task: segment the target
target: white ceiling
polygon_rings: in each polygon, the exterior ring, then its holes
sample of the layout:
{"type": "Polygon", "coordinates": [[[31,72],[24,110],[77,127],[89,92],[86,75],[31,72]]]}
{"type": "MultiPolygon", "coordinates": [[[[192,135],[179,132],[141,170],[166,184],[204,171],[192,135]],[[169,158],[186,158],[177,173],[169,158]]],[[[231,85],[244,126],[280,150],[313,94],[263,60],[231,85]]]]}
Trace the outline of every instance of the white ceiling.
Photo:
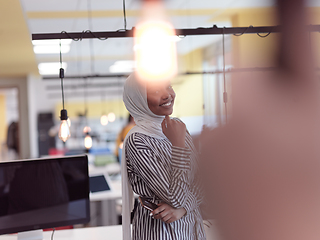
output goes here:
{"type": "MultiPolygon", "coordinates": [[[[72,32],[81,32],[86,30],[97,31],[116,31],[120,29],[124,29],[123,4],[123,0],[21,0],[27,21],[30,33],[60,33],[61,31],[72,32]],[[95,17],[95,13],[103,11],[111,11],[115,11],[120,16],[114,17],[95,17]],[[60,16],[61,13],[70,13],[71,18],[60,16]],[[45,15],[44,12],[48,12],[51,17],[45,15]]],[[[96,39],[90,40],[86,39],[78,42],[73,41],[70,52],[62,55],[62,59],[68,63],[66,75],[109,74],[109,68],[116,60],[128,60],[133,59],[133,42],[132,38],[120,38],[116,39],[109,39],[104,41],[96,39]]],[[[273,5],[273,1],[267,0],[238,0],[220,1],[198,0],[166,0],[164,3],[168,11],[181,10],[186,10],[184,15],[171,15],[170,18],[175,28],[187,28],[210,27],[215,24],[219,26],[230,26],[229,22],[216,22],[214,23],[209,21],[212,16],[221,13],[224,9],[231,8],[254,7],[264,7],[273,5]],[[190,12],[195,9],[208,10],[212,9],[212,14],[203,13],[188,15],[188,11],[190,12]]],[[[222,38],[218,36],[195,36],[186,38],[179,42],[177,46],[179,54],[184,54],[194,49],[208,44],[222,38]]],[[[134,27],[138,18],[129,13],[135,13],[141,9],[141,0],[125,0],[127,16],[127,29],[134,27]]],[[[50,62],[59,61],[59,54],[43,54],[36,56],[38,62],[50,62]]]]}
{"type": "MultiPolygon", "coordinates": [[[[132,29],[137,22],[142,1],[138,0],[30,0],[20,0],[30,34],[37,33],[59,33],[63,31],[70,32],[80,32],[88,30],[95,31],[116,31],[120,29],[124,29],[123,3],[125,3],[126,16],[126,29],[132,29]]],[[[91,39],[85,39],[81,41],[72,41],[70,52],[62,54],[62,60],[67,63],[67,68],[64,76],[80,75],[82,76],[89,75],[101,75],[110,74],[109,68],[117,61],[122,60],[133,60],[133,38],[114,38],[105,40],[91,39]]],[[[228,27],[232,25],[228,22],[213,22],[209,20],[216,17],[227,9],[232,8],[265,7],[273,6],[274,0],[227,0],[223,1],[205,0],[163,0],[169,15],[169,17],[175,28],[186,28],[209,27],[216,25],[220,27],[228,27]]],[[[221,36],[205,35],[207,36],[190,36],[186,37],[177,43],[178,54],[186,54],[194,49],[199,48],[217,41],[221,41],[221,36]]],[[[36,54],[36,60],[38,63],[43,62],[59,62],[59,54],[36,54]]],[[[78,85],[84,80],[72,80],[65,83],[72,82],[78,85]]],[[[91,79],[90,82],[101,81],[105,81],[102,79],[91,79]]],[[[110,81],[118,81],[118,79],[104,79],[110,81]]],[[[51,96],[55,95],[53,90],[50,90],[51,96]]],[[[46,80],[48,84],[52,85],[50,81],[46,80]]],[[[57,80],[55,84],[60,84],[57,80]]]]}

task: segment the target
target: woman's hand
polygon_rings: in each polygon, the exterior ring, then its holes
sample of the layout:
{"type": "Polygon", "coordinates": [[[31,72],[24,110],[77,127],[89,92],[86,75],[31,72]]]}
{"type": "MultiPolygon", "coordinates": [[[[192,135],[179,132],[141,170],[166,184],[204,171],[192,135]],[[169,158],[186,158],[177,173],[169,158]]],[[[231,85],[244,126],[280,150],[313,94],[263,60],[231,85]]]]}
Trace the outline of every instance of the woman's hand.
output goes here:
{"type": "Polygon", "coordinates": [[[174,208],[171,206],[165,203],[159,203],[158,205],[159,207],[153,211],[152,211],[150,215],[151,215],[156,219],[160,219],[164,222],[167,223],[171,223],[181,218],[186,214],[186,210],[183,208],[174,208]]]}
{"type": "Polygon", "coordinates": [[[162,123],[162,130],[164,134],[169,140],[172,144],[173,146],[182,147],[184,148],[185,147],[186,127],[184,123],[170,118],[169,116],[165,116],[165,118],[162,123]]]}

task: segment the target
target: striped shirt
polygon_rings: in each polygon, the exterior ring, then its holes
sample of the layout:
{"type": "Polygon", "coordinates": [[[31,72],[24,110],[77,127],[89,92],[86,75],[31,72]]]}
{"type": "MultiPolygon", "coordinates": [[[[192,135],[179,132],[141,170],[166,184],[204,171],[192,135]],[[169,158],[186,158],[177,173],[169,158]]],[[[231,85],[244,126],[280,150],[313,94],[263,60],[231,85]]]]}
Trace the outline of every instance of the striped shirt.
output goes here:
{"type": "Polygon", "coordinates": [[[132,133],[126,142],[126,157],[128,174],[128,178],[134,192],[139,195],[148,198],[153,202],[157,203],[164,202],[176,208],[185,208],[187,212],[182,218],[169,224],[164,222],[159,219],[155,219],[149,216],[150,211],[138,204],[132,223],[132,240],[202,240],[206,239],[203,225],[203,221],[201,216],[199,206],[201,202],[199,191],[194,174],[197,167],[196,162],[197,158],[197,154],[190,135],[186,135],[186,148],[172,146],[168,139],[159,139],[150,137],[141,133],[132,133]]]}

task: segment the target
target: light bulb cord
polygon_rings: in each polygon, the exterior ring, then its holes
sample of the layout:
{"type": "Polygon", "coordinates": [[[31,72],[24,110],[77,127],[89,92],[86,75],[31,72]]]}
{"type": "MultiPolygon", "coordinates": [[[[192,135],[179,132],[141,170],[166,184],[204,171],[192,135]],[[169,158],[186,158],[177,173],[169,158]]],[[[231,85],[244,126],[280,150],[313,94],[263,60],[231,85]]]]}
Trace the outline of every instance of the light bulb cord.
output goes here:
{"type": "Polygon", "coordinates": [[[225,26],[223,29],[222,39],[222,43],[223,47],[222,46],[223,54],[223,83],[224,87],[223,98],[225,109],[225,120],[226,124],[228,120],[227,101],[227,97],[226,80],[226,76],[225,55],[225,26]]]}
{"type": "Polygon", "coordinates": [[[60,71],[59,76],[61,80],[61,84],[62,96],[62,101],[63,109],[65,109],[64,104],[64,93],[63,82],[64,74],[64,70],[62,66],[62,58],[61,43],[61,38],[60,40],[60,44],[59,42],[60,48],[60,71]]]}
{"type": "MultiPolygon", "coordinates": [[[[62,101],[63,109],[65,109],[64,104],[64,92],[63,83],[63,79],[61,76],[61,82],[62,96],[62,101]]],[[[61,69],[63,70],[62,67],[61,69]]]]}

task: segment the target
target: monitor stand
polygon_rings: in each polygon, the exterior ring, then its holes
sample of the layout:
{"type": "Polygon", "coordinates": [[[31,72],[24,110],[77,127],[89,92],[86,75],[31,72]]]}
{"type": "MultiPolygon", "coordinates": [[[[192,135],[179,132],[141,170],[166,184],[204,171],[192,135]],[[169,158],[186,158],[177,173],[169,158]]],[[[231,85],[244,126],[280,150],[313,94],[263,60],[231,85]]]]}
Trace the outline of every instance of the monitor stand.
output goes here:
{"type": "Polygon", "coordinates": [[[17,240],[43,240],[43,230],[41,229],[37,230],[34,230],[30,231],[20,232],[19,231],[18,236],[17,240]]]}

